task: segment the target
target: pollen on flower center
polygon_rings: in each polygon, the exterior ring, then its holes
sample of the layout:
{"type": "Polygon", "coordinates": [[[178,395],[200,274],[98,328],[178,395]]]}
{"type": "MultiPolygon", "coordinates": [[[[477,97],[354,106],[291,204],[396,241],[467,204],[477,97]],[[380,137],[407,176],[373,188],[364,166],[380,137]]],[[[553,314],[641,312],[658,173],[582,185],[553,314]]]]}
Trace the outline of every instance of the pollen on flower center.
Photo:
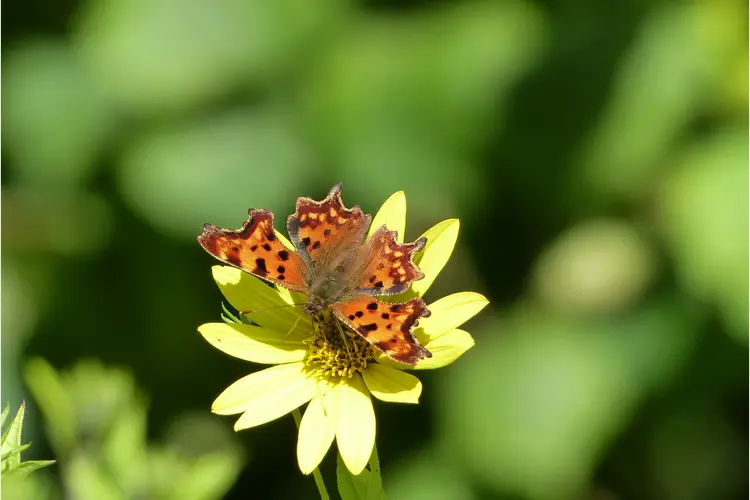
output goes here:
{"type": "Polygon", "coordinates": [[[314,335],[306,341],[308,345],[308,354],[305,362],[308,368],[315,371],[320,376],[324,378],[339,377],[351,377],[354,373],[363,371],[369,362],[374,361],[374,352],[371,344],[339,322],[329,311],[325,310],[313,317],[312,323],[314,335]]]}

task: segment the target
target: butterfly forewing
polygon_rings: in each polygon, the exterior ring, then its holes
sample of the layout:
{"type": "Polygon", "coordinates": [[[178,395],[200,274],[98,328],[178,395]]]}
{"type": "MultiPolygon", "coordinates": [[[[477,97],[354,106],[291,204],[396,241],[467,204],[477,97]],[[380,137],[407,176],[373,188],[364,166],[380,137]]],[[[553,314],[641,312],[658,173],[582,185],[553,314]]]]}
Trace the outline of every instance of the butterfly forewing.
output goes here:
{"type": "Polygon", "coordinates": [[[239,230],[230,230],[222,229],[210,224],[206,224],[198,240],[205,250],[221,261],[295,292],[307,292],[306,277],[308,271],[305,264],[297,254],[283,245],[275,235],[273,224],[273,215],[270,211],[252,209],[248,211],[249,217],[239,230]]]}
{"type": "Polygon", "coordinates": [[[331,256],[342,252],[348,245],[355,246],[361,244],[371,220],[370,216],[363,213],[361,209],[356,206],[350,209],[345,208],[341,199],[341,184],[337,184],[331,190],[326,198],[320,202],[304,197],[298,198],[295,213],[288,218],[287,225],[290,238],[300,254],[309,262],[313,262],[317,264],[323,255],[331,256]]]}

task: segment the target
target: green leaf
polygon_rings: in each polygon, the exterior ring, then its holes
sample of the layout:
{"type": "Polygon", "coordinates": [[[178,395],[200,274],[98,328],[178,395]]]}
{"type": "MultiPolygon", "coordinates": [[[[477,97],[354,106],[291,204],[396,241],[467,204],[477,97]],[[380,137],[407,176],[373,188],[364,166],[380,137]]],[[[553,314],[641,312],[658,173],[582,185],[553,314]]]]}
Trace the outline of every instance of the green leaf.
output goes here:
{"type": "MultiPolygon", "coordinates": [[[[0,469],[4,472],[4,477],[22,478],[37,469],[54,463],[54,461],[37,461],[21,462],[21,452],[29,448],[31,443],[21,445],[22,429],[25,412],[25,403],[23,400],[16,414],[8,427],[4,430],[1,441],[0,462],[1,462],[0,469]]],[[[3,410],[2,420],[4,424],[9,412],[9,405],[3,410]]]]}
{"type": "Polygon", "coordinates": [[[342,500],[386,500],[385,493],[379,488],[373,487],[374,475],[366,468],[358,475],[353,475],[347,468],[342,459],[340,454],[337,455],[337,478],[338,490],[342,500]]]}
{"type": "Polygon", "coordinates": [[[292,192],[304,192],[306,177],[311,175],[306,154],[306,144],[295,132],[289,113],[283,107],[269,106],[231,109],[206,119],[177,125],[148,134],[128,149],[118,167],[118,187],[125,195],[133,210],[142,215],[154,226],[176,237],[194,239],[194,232],[203,225],[206,213],[210,211],[212,222],[224,227],[233,227],[244,219],[247,212],[247,200],[253,200],[253,205],[270,209],[277,213],[285,213],[287,200],[282,195],[288,188],[292,192]],[[232,178],[234,182],[223,184],[220,198],[208,192],[204,187],[223,175],[232,178]],[[274,172],[262,188],[254,179],[257,172],[246,165],[257,165],[274,172]],[[204,168],[207,161],[215,167],[212,172],[204,168]],[[178,181],[181,189],[171,189],[178,181]],[[176,210],[176,206],[183,206],[184,210],[176,210]]]}
{"type": "Polygon", "coordinates": [[[6,420],[9,415],[10,407],[9,403],[8,402],[2,412],[2,415],[0,421],[0,425],[4,427],[6,420]]]}
{"type": "MultiPolygon", "coordinates": [[[[110,499],[114,500],[131,498],[117,483],[118,478],[112,476],[106,469],[97,457],[86,454],[75,454],[68,460],[66,470],[66,497],[78,500],[91,500],[110,499]]],[[[150,498],[149,491],[145,489],[144,498],[150,498]]]]}
{"type": "Polygon", "coordinates": [[[28,461],[21,463],[16,467],[4,474],[4,478],[14,478],[16,479],[25,477],[36,470],[49,466],[55,463],[55,460],[37,460],[35,461],[28,461]]]}
{"type": "Polygon", "coordinates": [[[242,321],[232,314],[229,310],[224,302],[222,302],[221,305],[223,312],[221,316],[224,321],[229,324],[234,323],[242,323],[242,321]]]}
{"type": "Polygon", "coordinates": [[[222,498],[235,482],[242,464],[240,460],[232,460],[231,454],[227,454],[223,449],[212,453],[208,453],[198,457],[185,468],[189,471],[179,483],[175,484],[169,498],[177,500],[206,500],[222,498]]]}
{"type": "Polygon", "coordinates": [[[3,463],[3,469],[5,469],[7,459],[27,449],[32,444],[30,443],[17,447],[13,447],[9,446],[2,449],[2,454],[1,459],[3,463]]]}
{"type": "Polygon", "coordinates": [[[52,474],[33,474],[27,477],[20,473],[7,472],[2,474],[1,491],[1,497],[16,500],[35,500],[39,499],[52,500],[60,500],[63,498],[58,483],[52,476],[52,474]]]}
{"type": "Polygon", "coordinates": [[[24,415],[25,411],[25,402],[22,402],[13,420],[3,434],[1,447],[2,453],[2,470],[9,470],[18,466],[20,462],[21,435],[24,415]]]}
{"type": "Polygon", "coordinates": [[[26,363],[23,372],[24,379],[34,399],[46,422],[47,433],[55,451],[58,456],[67,454],[76,447],[75,412],[71,398],[58,372],[46,361],[40,358],[33,358],[26,363]]]}
{"type": "Polygon", "coordinates": [[[131,400],[121,404],[118,414],[110,424],[109,431],[100,444],[102,452],[102,461],[107,464],[107,470],[123,484],[132,483],[139,474],[145,462],[147,453],[147,421],[145,404],[140,397],[131,395],[131,400]]]}

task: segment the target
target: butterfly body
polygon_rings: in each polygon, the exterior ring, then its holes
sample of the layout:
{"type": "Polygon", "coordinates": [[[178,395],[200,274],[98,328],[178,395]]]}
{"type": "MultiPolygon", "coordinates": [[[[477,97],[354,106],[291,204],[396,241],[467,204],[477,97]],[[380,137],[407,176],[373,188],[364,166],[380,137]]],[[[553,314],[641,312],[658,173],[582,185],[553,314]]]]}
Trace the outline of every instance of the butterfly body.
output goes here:
{"type": "Polygon", "coordinates": [[[431,354],[417,341],[412,332],[420,317],[428,316],[429,312],[421,298],[414,298],[399,305],[378,301],[377,296],[394,295],[407,290],[410,283],[424,277],[412,260],[413,255],[424,247],[425,239],[403,245],[396,241],[396,233],[382,226],[369,239],[365,237],[372,218],[356,206],[350,209],[344,207],[340,197],[341,184],[337,184],[323,201],[318,202],[308,198],[298,198],[296,212],[287,219],[287,228],[296,252],[292,252],[276,238],[273,226],[273,215],[270,211],[251,209],[247,220],[239,231],[226,230],[207,224],[198,240],[209,253],[222,261],[282,287],[309,295],[303,313],[313,315],[328,308],[338,319],[393,359],[412,365],[431,354]]]}
{"type": "Polygon", "coordinates": [[[343,299],[348,287],[346,276],[342,273],[337,273],[334,275],[322,275],[314,277],[308,288],[309,295],[305,309],[303,310],[306,314],[313,315],[326,308],[332,304],[343,299]]]}

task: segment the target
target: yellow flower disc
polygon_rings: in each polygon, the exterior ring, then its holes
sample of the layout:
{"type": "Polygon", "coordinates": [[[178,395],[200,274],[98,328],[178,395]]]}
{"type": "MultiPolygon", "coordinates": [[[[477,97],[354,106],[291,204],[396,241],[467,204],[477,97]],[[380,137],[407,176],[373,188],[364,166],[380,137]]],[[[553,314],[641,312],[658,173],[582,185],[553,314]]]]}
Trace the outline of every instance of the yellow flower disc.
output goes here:
{"type": "Polygon", "coordinates": [[[328,311],[324,311],[314,317],[312,322],[314,335],[308,340],[308,355],[305,362],[309,369],[313,370],[322,378],[351,377],[354,373],[363,371],[369,362],[374,361],[374,352],[372,346],[365,340],[342,324],[328,311]]]}

